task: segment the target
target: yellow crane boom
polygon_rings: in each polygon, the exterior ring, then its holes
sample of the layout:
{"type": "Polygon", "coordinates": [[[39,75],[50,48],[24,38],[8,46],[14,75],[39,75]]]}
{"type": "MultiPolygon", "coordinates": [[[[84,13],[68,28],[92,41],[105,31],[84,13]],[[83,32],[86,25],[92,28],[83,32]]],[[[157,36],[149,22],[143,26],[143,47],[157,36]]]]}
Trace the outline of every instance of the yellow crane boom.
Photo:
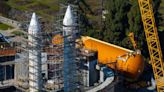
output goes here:
{"type": "Polygon", "coordinates": [[[157,28],[155,22],[154,14],[153,13],[152,0],[138,0],[139,5],[142,18],[142,20],[144,28],[145,33],[148,46],[151,62],[154,74],[155,79],[156,81],[157,87],[157,91],[160,92],[164,92],[164,73],[163,58],[161,49],[158,35],[157,28]]]}
{"type": "Polygon", "coordinates": [[[137,49],[137,45],[135,40],[134,33],[132,32],[130,33],[128,34],[130,35],[128,35],[132,43],[134,49],[137,49]]]}

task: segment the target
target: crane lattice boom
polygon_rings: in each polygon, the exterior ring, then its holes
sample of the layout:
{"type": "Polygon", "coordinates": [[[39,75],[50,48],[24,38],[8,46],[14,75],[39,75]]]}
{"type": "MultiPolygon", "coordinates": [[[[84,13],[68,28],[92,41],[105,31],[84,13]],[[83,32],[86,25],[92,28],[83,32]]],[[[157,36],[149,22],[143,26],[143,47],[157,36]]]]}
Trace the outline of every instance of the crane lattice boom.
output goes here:
{"type": "Polygon", "coordinates": [[[142,18],[144,28],[147,42],[150,55],[150,57],[153,69],[155,79],[157,84],[157,88],[158,92],[164,92],[164,73],[163,60],[162,62],[163,58],[161,49],[158,35],[154,17],[152,4],[152,0],[138,0],[139,5],[142,18]]]}

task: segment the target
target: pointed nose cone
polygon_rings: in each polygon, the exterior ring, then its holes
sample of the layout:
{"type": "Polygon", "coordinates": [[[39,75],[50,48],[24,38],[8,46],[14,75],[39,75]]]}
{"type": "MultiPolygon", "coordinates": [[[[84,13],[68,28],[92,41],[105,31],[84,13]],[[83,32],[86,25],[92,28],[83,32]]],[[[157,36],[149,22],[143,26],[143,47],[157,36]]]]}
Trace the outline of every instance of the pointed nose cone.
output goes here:
{"type": "Polygon", "coordinates": [[[40,26],[38,20],[38,19],[35,13],[33,13],[32,16],[30,24],[28,29],[28,33],[31,34],[35,34],[39,32],[40,32],[40,26]]]}
{"type": "Polygon", "coordinates": [[[73,13],[71,9],[71,7],[72,6],[68,5],[64,18],[63,23],[63,25],[67,26],[71,26],[75,24],[73,13]]]}

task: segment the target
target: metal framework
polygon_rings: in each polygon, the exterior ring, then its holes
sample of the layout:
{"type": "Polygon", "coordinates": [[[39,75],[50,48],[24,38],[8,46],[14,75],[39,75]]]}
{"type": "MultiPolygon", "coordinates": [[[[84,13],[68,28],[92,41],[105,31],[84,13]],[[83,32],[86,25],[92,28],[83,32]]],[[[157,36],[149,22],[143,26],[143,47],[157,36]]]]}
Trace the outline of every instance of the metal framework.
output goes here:
{"type": "Polygon", "coordinates": [[[142,18],[144,28],[147,42],[150,55],[150,57],[151,61],[154,74],[155,79],[157,84],[157,91],[160,92],[164,92],[164,70],[163,63],[162,59],[163,61],[162,51],[160,45],[159,39],[157,31],[157,27],[156,27],[154,15],[153,13],[152,0],[138,0],[139,5],[142,18]]]}
{"type": "Polygon", "coordinates": [[[136,41],[135,40],[134,33],[132,32],[130,33],[128,34],[130,35],[128,35],[130,39],[134,49],[138,48],[137,47],[136,41]]]}

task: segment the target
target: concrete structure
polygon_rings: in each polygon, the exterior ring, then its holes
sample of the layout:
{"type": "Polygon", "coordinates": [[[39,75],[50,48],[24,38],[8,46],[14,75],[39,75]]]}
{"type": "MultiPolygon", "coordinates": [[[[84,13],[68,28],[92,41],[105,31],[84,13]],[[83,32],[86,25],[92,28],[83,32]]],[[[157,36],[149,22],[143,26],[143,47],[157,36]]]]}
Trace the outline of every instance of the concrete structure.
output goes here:
{"type": "Polygon", "coordinates": [[[20,28],[21,27],[21,23],[17,22],[19,21],[12,20],[8,18],[1,16],[0,17],[0,22],[11,26],[16,28],[20,28]]]}
{"type": "Polygon", "coordinates": [[[41,67],[42,71],[41,69],[42,77],[44,78],[48,78],[48,72],[47,67],[48,69],[47,60],[47,53],[43,52],[41,54],[42,59],[41,57],[41,67]]]}
{"type": "Polygon", "coordinates": [[[82,62],[80,66],[81,74],[82,72],[82,77],[83,77],[81,81],[82,81],[83,86],[88,87],[94,86],[95,83],[98,83],[99,77],[99,72],[96,68],[97,62],[97,52],[88,50],[86,49],[82,49],[81,54],[81,55],[83,58],[82,62]]]}
{"type": "Polygon", "coordinates": [[[42,86],[41,83],[42,85],[41,78],[42,78],[41,75],[42,75],[41,72],[42,68],[41,70],[41,45],[40,47],[41,42],[39,41],[41,41],[39,36],[41,35],[39,34],[41,30],[40,27],[39,22],[38,24],[38,20],[35,13],[33,13],[29,27],[28,32],[29,36],[28,34],[28,39],[29,43],[28,41],[29,51],[29,91],[32,92],[40,91],[42,86]]]}
{"type": "Polygon", "coordinates": [[[98,61],[98,55],[97,51],[89,50],[84,48],[80,50],[81,52],[81,56],[82,58],[80,66],[80,70],[82,74],[82,78],[81,83],[83,86],[81,86],[81,90],[85,92],[96,92],[101,91],[105,89],[114,82],[114,74],[113,70],[109,68],[104,65],[99,65],[97,59],[98,61]]]}
{"type": "Polygon", "coordinates": [[[16,53],[16,49],[12,46],[11,45],[9,42],[9,40],[5,38],[1,33],[0,35],[0,83],[1,81],[0,85],[0,89],[3,88],[10,86],[13,86],[14,84],[14,66],[15,68],[14,62],[16,53]]]}
{"type": "Polygon", "coordinates": [[[68,6],[68,7],[65,14],[63,22],[63,28],[64,44],[64,91],[67,92],[74,91],[76,87],[76,82],[75,84],[76,78],[76,68],[75,57],[76,59],[75,54],[76,54],[75,51],[75,42],[76,38],[75,31],[76,33],[75,28],[76,30],[75,22],[75,18],[71,9],[71,6],[68,6]]]}
{"type": "MultiPolygon", "coordinates": [[[[44,86],[46,90],[46,91],[50,92],[48,91],[59,91],[63,90],[64,85],[63,80],[63,45],[59,45],[55,46],[56,45],[52,46],[49,46],[48,48],[48,46],[44,48],[45,51],[43,52],[47,53],[47,58],[46,65],[43,66],[47,67],[47,71],[46,69],[44,73],[42,70],[42,74],[45,75],[42,77],[46,80],[43,80],[45,85],[44,86]]],[[[46,68],[42,69],[43,70],[46,68]]]]}

